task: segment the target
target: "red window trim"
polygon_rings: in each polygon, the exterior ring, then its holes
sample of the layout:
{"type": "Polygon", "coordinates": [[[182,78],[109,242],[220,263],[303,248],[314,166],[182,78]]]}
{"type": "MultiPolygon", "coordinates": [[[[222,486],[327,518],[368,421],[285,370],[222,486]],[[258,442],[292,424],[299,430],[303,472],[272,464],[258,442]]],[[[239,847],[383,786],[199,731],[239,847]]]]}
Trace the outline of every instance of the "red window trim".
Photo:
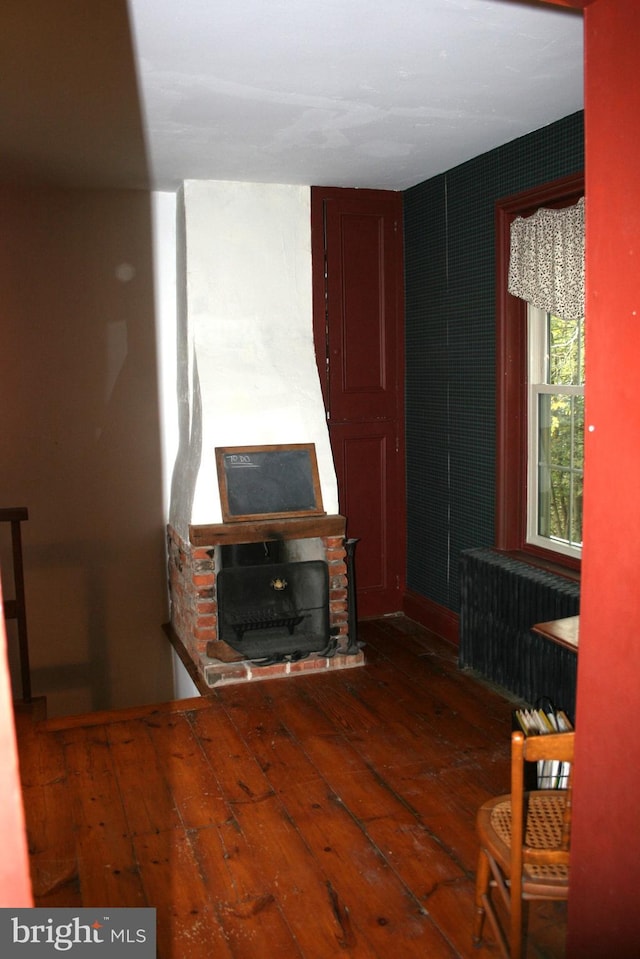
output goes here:
{"type": "Polygon", "coordinates": [[[573,204],[584,194],[584,173],[578,173],[497,201],[495,208],[496,274],[496,407],[497,411],[496,488],[496,548],[507,551],[523,553],[538,561],[548,561],[560,567],[572,570],[580,569],[581,561],[526,543],[527,417],[527,339],[526,306],[524,301],[507,293],[511,222],[518,216],[529,216],[542,206],[559,208],[573,204]]]}

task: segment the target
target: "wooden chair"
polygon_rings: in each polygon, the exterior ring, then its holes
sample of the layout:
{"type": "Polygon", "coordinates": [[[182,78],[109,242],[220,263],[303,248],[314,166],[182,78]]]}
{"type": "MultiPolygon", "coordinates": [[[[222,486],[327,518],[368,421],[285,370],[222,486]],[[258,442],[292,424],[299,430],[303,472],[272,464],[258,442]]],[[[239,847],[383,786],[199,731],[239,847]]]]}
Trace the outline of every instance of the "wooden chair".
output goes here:
{"type": "Polygon", "coordinates": [[[521,959],[523,931],[523,901],[538,899],[567,899],[571,809],[571,772],[567,789],[548,789],[526,792],[524,788],[525,762],[537,763],[542,760],[573,763],[575,732],[524,737],[523,732],[513,732],[512,739],[511,794],[497,797],[485,803],[478,812],[477,829],[480,845],[476,884],[476,911],[473,934],[475,946],[481,945],[485,914],[489,919],[503,955],[508,959],[521,959]],[[502,923],[497,910],[501,900],[506,910],[507,919],[502,923]],[[497,889],[499,896],[491,896],[497,889]]]}

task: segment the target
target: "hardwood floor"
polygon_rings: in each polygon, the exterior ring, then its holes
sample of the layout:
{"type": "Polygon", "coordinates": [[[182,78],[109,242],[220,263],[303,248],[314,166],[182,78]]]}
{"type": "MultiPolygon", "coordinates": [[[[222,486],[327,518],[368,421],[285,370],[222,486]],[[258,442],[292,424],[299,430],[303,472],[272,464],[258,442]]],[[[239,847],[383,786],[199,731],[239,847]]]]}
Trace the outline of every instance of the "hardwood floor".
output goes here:
{"type": "MultiPolygon", "coordinates": [[[[456,668],[456,650],[402,616],[360,623],[367,663],[361,668],[227,687],[206,698],[34,724],[23,708],[16,713],[35,900],[38,906],[154,906],[156,910],[159,959],[294,959],[387,959],[443,959],[498,956],[490,931],[482,948],[472,947],[473,885],[476,860],[475,813],[486,797],[508,790],[512,702],[456,668]]],[[[564,954],[565,905],[531,905],[527,943],[527,959],[557,959],[564,954]]]]}

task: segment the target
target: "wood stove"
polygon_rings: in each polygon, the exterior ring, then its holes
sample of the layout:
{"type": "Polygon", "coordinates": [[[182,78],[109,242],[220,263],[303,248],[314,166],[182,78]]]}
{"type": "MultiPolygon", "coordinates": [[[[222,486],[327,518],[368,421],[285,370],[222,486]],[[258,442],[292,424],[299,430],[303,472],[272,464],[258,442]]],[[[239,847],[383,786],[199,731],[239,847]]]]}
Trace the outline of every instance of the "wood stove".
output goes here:
{"type": "Polygon", "coordinates": [[[269,543],[240,546],[232,552],[233,562],[229,563],[229,554],[223,551],[223,567],[217,576],[218,634],[220,639],[255,663],[263,665],[286,660],[296,661],[314,652],[330,657],[335,651],[338,640],[330,635],[329,614],[329,580],[327,563],[323,560],[284,562],[267,561],[270,557],[269,543]],[[263,562],[247,564],[242,560],[255,558],[256,554],[262,553],[263,562]]]}

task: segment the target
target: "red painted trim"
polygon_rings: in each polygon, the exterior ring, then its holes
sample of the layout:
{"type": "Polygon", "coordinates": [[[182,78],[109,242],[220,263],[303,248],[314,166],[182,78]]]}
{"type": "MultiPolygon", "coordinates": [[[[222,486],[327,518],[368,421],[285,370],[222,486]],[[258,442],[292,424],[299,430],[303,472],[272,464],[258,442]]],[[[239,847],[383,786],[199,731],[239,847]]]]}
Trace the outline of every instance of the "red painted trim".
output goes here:
{"type": "Polygon", "coordinates": [[[507,292],[511,222],[518,216],[529,216],[541,207],[564,207],[576,202],[584,193],[584,175],[580,172],[496,201],[495,209],[496,263],[496,517],[496,548],[508,551],[519,550],[537,557],[550,559],[570,568],[579,569],[579,562],[552,552],[533,547],[526,543],[527,389],[527,369],[526,308],[523,301],[507,292]]]}
{"type": "Polygon", "coordinates": [[[524,538],[523,522],[525,511],[526,446],[524,439],[526,432],[526,309],[523,301],[510,295],[507,290],[506,280],[509,260],[509,224],[514,217],[497,208],[496,213],[496,422],[496,547],[507,550],[520,549],[524,538]]]}
{"type": "Polygon", "coordinates": [[[408,589],[404,594],[402,611],[406,616],[455,646],[459,646],[459,617],[454,612],[443,606],[408,589]]]}
{"type": "Polygon", "coordinates": [[[582,10],[595,1],[593,0],[542,0],[540,1],[552,5],[567,7],[582,10]]]}

